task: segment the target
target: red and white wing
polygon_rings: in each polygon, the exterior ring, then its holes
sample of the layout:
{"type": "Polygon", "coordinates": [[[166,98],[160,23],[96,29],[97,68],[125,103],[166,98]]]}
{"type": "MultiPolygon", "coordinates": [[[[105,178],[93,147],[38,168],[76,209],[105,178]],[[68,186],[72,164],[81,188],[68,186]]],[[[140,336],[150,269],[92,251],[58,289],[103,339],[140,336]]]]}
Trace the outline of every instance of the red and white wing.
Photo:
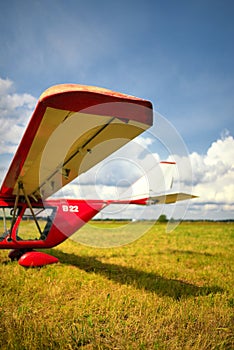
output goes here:
{"type": "Polygon", "coordinates": [[[118,93],[102,88],[70,84],[53,86],[45,91],[41,96],[3,183],[0,191],[1,195],[12,196],[17,194],[19,183],[23,186],[26,194],[35,198],[46,198],[56,192],[78,176],[86,171],[150,127],[153,122],[153,114],[151,102],[124,94],[118,93]]]}

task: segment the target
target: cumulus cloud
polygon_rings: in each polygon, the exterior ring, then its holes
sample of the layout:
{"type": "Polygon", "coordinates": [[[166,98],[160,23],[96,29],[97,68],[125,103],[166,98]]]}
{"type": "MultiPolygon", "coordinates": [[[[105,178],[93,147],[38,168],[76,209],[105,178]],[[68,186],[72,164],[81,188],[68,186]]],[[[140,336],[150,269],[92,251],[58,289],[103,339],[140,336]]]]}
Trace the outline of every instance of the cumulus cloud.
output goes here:
{"type": "Polygon", "coordinates": [[[233,161],[234,157],[234,140],[232,136],[227,136],[214,142],[213,142],[205,155],[200,155],[196,153],[192,153],[190,156],[190,160],[192,165],[194,182],[194,189],[202,194],[203,201],[210,201],[219,203],[223,202],[230,203],[234,203],[234,165],[233,161]]]}
{"type": "Polygon", "coordinates": [[[20,94],[14,92],[14,85],[12,81],[8,79],[0,79],[0,144],[0,154],[10,153],[14,153],[24,132],[27,123],[30,116],[31,115],[36,103],[36,99],[29,94],[24,93],[20,94]]]}
{"type": "Polygon", "coordinates": [[[191,162],[192,176],[186,172],[186,166],[183,166],[185,159],[177,156],[174,156],[180,168],[185,170],[180,172],[180,178],[177,173],[177,181],[180,181],[180,187],[188,191],[193,187],[192,192],[200,197],[191,205],[193,210],[197,211],[197,215],[204,217],[213,218],[222,214],[225,218],[229,217],[229,218],[233,217],[234,201],[234,165],[233,161],[234,157],[234,138],[226,132],[219,139],[213,142],[205,154],[199,154],[194,152],[189,155],[187,161],[191,162]],[[214,216],[211,215],[215,212],[214,216]]]}

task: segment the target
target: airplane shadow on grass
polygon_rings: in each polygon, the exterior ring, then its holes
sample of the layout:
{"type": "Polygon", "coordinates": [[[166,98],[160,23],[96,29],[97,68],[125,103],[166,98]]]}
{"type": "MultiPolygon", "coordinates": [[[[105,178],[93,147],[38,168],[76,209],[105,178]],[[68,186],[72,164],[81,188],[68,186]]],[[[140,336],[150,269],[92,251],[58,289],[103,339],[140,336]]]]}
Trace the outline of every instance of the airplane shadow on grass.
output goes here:
{"type": "Polygon", "coordinates": [[[131,285],[136,288],[152,292],[162,296],[167,296],[177,300],[184,298],[219,293],[224,292],[219,286],[210,286],[200,287],[180,280],[172,279],[168,279],[151,272],[147,272],[130,267],[122,266],[116,264],[104,263],[97,259],[95,256],[91,257],[78,256],[74,254],[68,254],[56,249],[57,250],[53,250],[53,255],[60,259],[60,263],[71,265],[90,273],[95,273],[104,276],[108,279],[120,284],[127,285],[131,285]]]}

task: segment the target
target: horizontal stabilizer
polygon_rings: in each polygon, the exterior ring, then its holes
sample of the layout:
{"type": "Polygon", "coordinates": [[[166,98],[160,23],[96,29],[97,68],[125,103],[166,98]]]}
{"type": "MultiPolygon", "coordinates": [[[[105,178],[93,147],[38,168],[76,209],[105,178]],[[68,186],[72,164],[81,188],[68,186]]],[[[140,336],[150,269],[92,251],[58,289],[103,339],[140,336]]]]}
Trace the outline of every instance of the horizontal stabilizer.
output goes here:
{"type": "Polygon", "coordinates": [[[190,194],[184,193],[169,193],[171,194],[154,195],[156,196],[145,197],[132,199],[126,200],[128,199],[122,200],[110,200],[106,202],[109,204],[126,204],[145,205],[166,204],[170,204],[175,203],[178,201],[188,200],[190,199],[197,198],[198,196],[190,194]]]}
{"type": "Polygon", "coordinates": [[[197,198],[197,196],[191,194],[183,193],[172,193],[168,194],[149,197],[146,204],[150,205],[155,204],[170,204],[174,203],[178,201],[189,200],[187,199],[197,198]]]}

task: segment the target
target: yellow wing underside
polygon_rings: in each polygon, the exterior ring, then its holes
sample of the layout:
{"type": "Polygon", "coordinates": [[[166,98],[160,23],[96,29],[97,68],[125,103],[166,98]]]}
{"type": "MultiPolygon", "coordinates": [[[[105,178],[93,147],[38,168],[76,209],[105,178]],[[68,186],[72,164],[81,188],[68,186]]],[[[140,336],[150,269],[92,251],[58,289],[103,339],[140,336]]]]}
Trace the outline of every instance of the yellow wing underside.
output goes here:
{"type": "MultiPolygon", "coordinates": [[[[46,198],[56,192],[79,175],[85,172],[141,133],[150,126],[136,121],[125,121],[112,116],[105,116],[68,111],[50,107],[47,107],[41,123],[38,129],[26,159],[19,175],[18,182],[21,181],[27,194],[35,198],[46,198]]],[[[13,193],[17,194],[18,186],[16,182],[13,193]]]]}

